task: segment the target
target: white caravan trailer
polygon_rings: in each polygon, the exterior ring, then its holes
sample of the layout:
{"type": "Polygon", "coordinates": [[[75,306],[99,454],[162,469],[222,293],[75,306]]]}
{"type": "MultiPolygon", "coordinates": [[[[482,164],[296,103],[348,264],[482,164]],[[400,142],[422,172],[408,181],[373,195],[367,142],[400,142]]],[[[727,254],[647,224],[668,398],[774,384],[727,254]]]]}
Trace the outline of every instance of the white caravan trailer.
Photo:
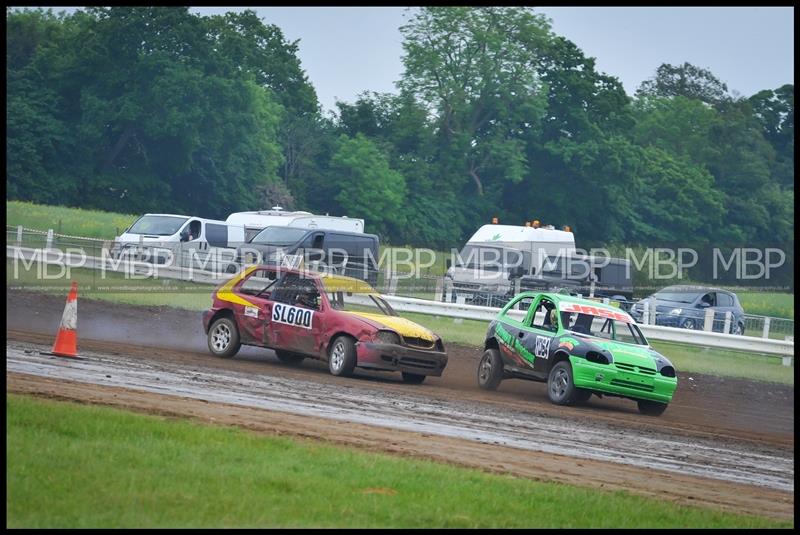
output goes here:
{"type": "Polygon", "coordinates": [[[231,213],[225,221],[230,225],[244,226],[245,241],[249,241],[254,236],[263,229],[269,226],[282,226],[316,229],[335,230],[360,233],[364,233],[364,220],[362,219],[324,215],[317,215],[304,211],[284,211],[280,206],[275,206],[271,210],[231,213]]]}

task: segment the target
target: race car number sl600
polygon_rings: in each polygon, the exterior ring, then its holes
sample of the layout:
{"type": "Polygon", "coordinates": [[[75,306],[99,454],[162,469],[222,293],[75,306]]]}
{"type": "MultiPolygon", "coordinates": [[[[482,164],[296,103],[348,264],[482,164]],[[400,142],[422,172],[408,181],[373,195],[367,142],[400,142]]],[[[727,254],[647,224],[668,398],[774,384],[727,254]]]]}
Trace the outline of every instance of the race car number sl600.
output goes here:
{"type": "Polygon", "coordinates": [[[314,311],[289,305],[275,303],[271,319],[275,322],[304,328],[311,329],[314,311]]]}

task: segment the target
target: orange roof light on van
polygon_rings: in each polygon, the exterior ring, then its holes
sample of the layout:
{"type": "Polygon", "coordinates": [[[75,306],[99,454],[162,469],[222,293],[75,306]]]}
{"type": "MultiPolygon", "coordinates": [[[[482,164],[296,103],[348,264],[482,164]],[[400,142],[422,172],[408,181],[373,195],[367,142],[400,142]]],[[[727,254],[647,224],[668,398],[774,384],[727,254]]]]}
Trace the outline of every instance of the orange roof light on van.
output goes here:
{"type": "Polygon", "coordinates": [[[566,224],[563,228],[564,231],[567,232],[571,232],[571,227],[567,225],[566,224]]]}
{"type": "Polygon", "coordinates": [[[533,220],[532,223],[532,227],[535,228],[539,228],[540,224],[540,221],[538,220],[533,220]]]}
{"type": "Polygon", "coordinates": [[[493,217],[492,220],[492,224],[498,224],[498,219],[497,217],[493,217]]]}

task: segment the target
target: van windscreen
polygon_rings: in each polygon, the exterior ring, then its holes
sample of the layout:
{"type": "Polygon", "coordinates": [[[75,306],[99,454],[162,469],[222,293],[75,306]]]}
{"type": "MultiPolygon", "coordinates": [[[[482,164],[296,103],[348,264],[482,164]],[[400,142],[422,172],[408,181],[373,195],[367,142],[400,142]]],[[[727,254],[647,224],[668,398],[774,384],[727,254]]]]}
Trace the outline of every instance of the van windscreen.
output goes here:
{"type": "Polygon", "coordinates": [[[490,271],[508,270],[510,268],[520,266],[524,266],[524,258],[520,252],[506,248],[466,244],[456,259],[456,266],[471,269],[479,269],[490,271]]]}
{"type": "Polygon", "coordinates": [[[175,234],[188,219],[188,217],[170,216],[144,215],[130,227],[127,233],[134,234],[143,234],[163,236],[169,236],[175,234]]]}
{"type": "Polygon", "coordinates": [[[250,241],[254,244],[260,244],[280,246],[293,244],[300,240],[304,235],[308,233],[308,229],[284,227],[266,227],[250,241]]]}

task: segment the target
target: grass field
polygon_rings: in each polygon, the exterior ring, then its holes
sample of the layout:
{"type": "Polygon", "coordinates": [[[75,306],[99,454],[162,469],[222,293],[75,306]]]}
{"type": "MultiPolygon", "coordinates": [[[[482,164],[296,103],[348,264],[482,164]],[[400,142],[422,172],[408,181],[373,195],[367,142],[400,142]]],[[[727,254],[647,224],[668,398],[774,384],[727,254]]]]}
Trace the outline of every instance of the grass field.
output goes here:
{"type": "Polygon", "coordinates": [[[741,304],[746,313],[750,314],[793,319],[794,317],[794,294],[771,292],[747,291],[738,291],[734,290],[739,298],[741,304]]]}
{"type": "Polygon", "coordinates": [[[673,528],[704,527],[792,527],[792,523],[678,505],[621,492],[609,492],[498,475],[426,461],[400,458],[311,442],[265,436],[233,428],[213,426],[132,413],[121,410],[7,395],[7,528],[307,527],[390,528],[556,527],[673,528]]]}
{"type": "Polygon", "coordinates": [[[6,219],[7,225],[15,226],[20,225],[26,228],[46,231],[51,228],[58,233],[73,236],[87,237],[103,239],[112,239],[117,235],[117,230],[122,231],[135,221],[138,215],[132,215],[57,206],[50,206],[18,201],[7,201],[7,212],[6,219]]]}

